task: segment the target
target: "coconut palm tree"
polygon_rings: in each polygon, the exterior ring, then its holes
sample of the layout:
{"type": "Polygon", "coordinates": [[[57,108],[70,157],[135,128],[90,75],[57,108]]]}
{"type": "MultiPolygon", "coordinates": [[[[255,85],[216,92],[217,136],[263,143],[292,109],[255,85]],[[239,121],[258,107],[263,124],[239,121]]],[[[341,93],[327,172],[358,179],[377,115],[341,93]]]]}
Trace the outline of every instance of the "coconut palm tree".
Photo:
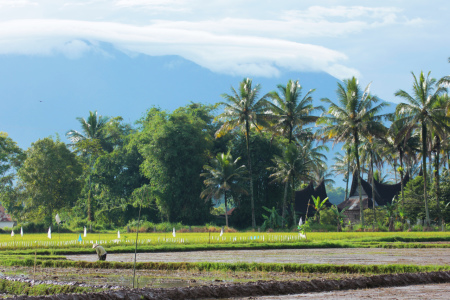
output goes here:
{"type": "MultiPolygon", "coordinates": [[[[312,162],[308,156],[307,149],[298,147],[294,144],[288,144],[282,156],[275,156],[272,160],[274,166],[268,168],[268,170],[273,172],[268,178],[274,178],[273,182],[280,182],[284,184],[285,188],[282,209],[282,217],[283,227],[286,214],[287,201],[289,190],[289,184],[292,192],[295,189],[294,176],[301,180],[310,180],[311,178],[309,172],[312,162]]],[[[294,214],[295,215],[294,209],[292,210],[294,214]]],[[[294,222],[295,218],[293,218],[294,222]]]]}
{"type": "Polygon", "coordinates": [[[253,181],[250,141],[251,128],[253,127],[259,130],[264,126],[268,125],[267,120],[268,115],[267,110],[269,103],[267,94],[260,98],[259,97],[259,93],[261,88],[259,84],[253,88],[251,79],[247,78],[240,83],[238,92],[231,86],[232,95],[224,94],[220,95],[227,101],[219,103],[219,104],[224,106],[224,112],[215,119],[218,120],[223,121],[223,124],[215,134],[216,138],[223,136],[226,133],[236,128],[238,128],[245,133],[248,163],[250,190],[250,196],[252,220],[252,229],[256,228],[253,186],[253,181]]]}
{"type": "Polygon", "coordinates": [[[223,195],[225,204],[225,215],[226,225],[228,228],[228,196],[234,194],[238,194],[242,193],[247,194],[247,191],[242,186],[242,182],[245,178],[246,169],[245,165],[238,166],[238,164],[240,157],[233,161],[232,155],[229,153],[218,153],[215,159],[212,160],[210,165],[205,165],[203,168],[207,171],[199,176],[205,177],[204,183],[206,187],[202,192],[200,196],[205,200],[216,199],[220,199],[223,195]]]}
{"type": "Polygon", "coordinates": [[[424,200],[427,227],[430,225],[428,201],[427,196],[427,170],[426,166],[427,150],[427,129],[429,128],[436,132],[439,136],[444,136],[445,132],[450,130],[448,125],[450,123],[445,110],[441,107],[436,105],[440,95],[446,92],[446,88],[441,85],[436,85],[436,79],[430,77],[430,72],[425,76],[422,70],[418,78],[412,73],[414,79],[413,86],[413,91],[412,95],[403,90],[398,90],[394,95],[405,100],[406,103],[403,102],[397,105],[396,112],[400,117],[397,122],[405,124],[399,131],[398,140],[403,136],[409,136],[419,123],[421,128],[422,150],[422,161],[424,181],[424,200]]]}
{"type": "Polygon", "coordinates": [[[70,130],[66,133],[66,137],[72,142],[74,146],[78,148],[78,151],[82,151],[84,155],[92,154],[86,152],[95,152],[93,148],[93,143],[89,144],[88,142],[96,142],[100,145],[101,149],[109,152],[113,150],[111,145],[108,142],[108,136],[106,135],[105,128],[109,121],[109,117],[98,115],[97,111],[90,111],[87,119],[80,117],[75,118],[79,121],[82,129],[81,132],[74,130],[70,130]]]}
{"type": "Polygon", "coordinates": [[[383,126],[380,119],[385,116],[378,115],[387,102],[379,102],[378,98],[369,94],[370,83],[363,92],[359,86],[357,79],[353,78],[345,80],[343,84],[338,83],[337,95],[338,99],[338,105],[327,98],[321,100],[329,105],[328,112],[318,120],[318,124],[325,125],[319,131],[324,137],[324,139],[334,139],[333,145],[340,142],[353,143],[355,148],[355,158],[357,166],[357,171],[359,191],[360,215],[362,225],[364,226],[364,217],[363,213],[360,164],[359,149],[361,136],[370,134],[374,136],[383,134],[383,126]]]}
{"type": "Polygon", "coordinates": [[[283,135],[286,136],[290,143],[294,141],[294,131],[303,128],[303,126],[314,123],[319,117],[310,115],[317,110],[323,110],[323,107],[314,107],[312,103],[313,100],[311,95],[315,90],[313,89],[309,90],[303,98],[301,98],[302,88],[298,81],[289,80],[285,86],[280,84],[276,86],[281,94],[274,91],[269,94],[274,104],[271,103],[269,107],[275,119],[274,129],[283,135]]]}
{"type": "Polygon", "coordinates": [[[346,150],[346,155],[342,155],[341,153],[337,153],[333,159],[335,162],[332,168],[336,174],[340,174],[343,175],[346,182],[346,189],[344,201],[348,198],[348,190],[349,180],[350,174],[354,174],[356,170],[356,162],[354,158],[354,151],[352,151],[352,147],[346,143],[342,148],[346,150]]]}

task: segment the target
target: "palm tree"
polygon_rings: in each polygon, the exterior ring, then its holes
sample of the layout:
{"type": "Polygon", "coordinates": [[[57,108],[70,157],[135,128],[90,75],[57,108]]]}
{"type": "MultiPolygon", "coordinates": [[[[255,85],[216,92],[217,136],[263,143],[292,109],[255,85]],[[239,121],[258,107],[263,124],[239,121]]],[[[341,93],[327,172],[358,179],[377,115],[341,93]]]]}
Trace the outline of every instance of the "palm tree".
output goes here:
{"type": "MultiPolygon", "coordinates": [[[[109,121],[109,117],[98,115],[97,111],[90,111],[87,119],[80,117],[75,118],[79,121],[82,131],[80,132],[76,130],[69,130],[66,134],[66,136],[75,146],[80,145],[87,141],[97,141],[100,145],[102,149],[109,152],[112,151],[112,147],[108,142],[108,138],[105,132],[105,128],[109,121]]],[[[85,143],[83,148],[88,148],[91,150],[93,150],[92,146],[85,143]]],[[[86,149],[78,149],[83,150],[86,152],[86,149]]]]}
{"type": "MultiPolygon", "coordinates": [[[[294,177],[301,179],[311,179],[308,173],[312,162],[307,155],[307,151],[303,148],[299,148],[294,144],[289,144],[286,148],[282,156],[275,156],[272,160],[275,165],[267,169],[273,172],[268,178],[274,178],[273,182],[280,182],[285,184],[285,188],[282,209],[282,222],[284,227],[284,223],[289,187],[290,184],[292,192],[295,188],[294,177]]],[[[295,223],[295,218],[293,218],[293,219],[295,223]]],[[[295,214],[294,209],[293,212],[295,214]]]]}
{"type": "Polygon", "coordinates": [[[424,181],[424,197],[426,220],[427,226],[430,226],[429,212],[427,194],[427,172],[426,168],[427,146],[427,128],[434,130],[439,136],[443,136],[445,132],[450,130],[449,125],[449,120],[445,113],[445,109],[436,105],[439,99],[439,95],[445,92],[446,88],[441,85],[436,86],[436,79],[430,77],[430,71],[426,77],[422,71],[418,79],[412,72],[414,80],[413,85],[413,94],[411,95],[403,90],[398,90],[394,95],[404,99],[408,103],[399,103],[395,111],[400,117],[397,122],[405,124],[399,131],[399,139],[403,136],[409,136],[418,123],[421,127],[422,149],[422,161],[424,181]]]}
{"type": "Polygon", "coordinates": [[[294,139],[294,131],[298,128],[302,129],[306,125],[314,123],[318,118],[317,116],[313,116],[310,114],[316,110],[323,110],[323,107],[315,107],[311,104],[313,100],[311,95],[315,90],[313,89],[308,91],[306,95],[301,99],[302,86],[296,81],[289,80],[285,86],[280,84],[276,86],[280,92],[280,94],[274,91],[270,93],[270,98],[276,103],[269,106],[276,120],[273,128],[278,131],[283,135],[287,137],[290,144],[294,139]]]}
{"type": "Polygon", "coordinates": [[[337,95],[339,104],[338,105],[326,98],[321,100],[329,105],[328,113],[318,120],[318,124],[322,124],[325,126],[318,131],[323,134],[325,139],[334,139],[333,145],[340,142],[353,143],[355,148],[355,158],[357,166],[357,171],[359,191],[360,216],[362,225],[364,226],[364,220],[362,200],[361,180],[359,151],[359,147],[361,136],[370,134],[375,136],[379,134],[383,131],[383,126],[381,120],[383,116],[377,115],[388,103],[382,102],[374,106],[378,101],[378,98],[370,95],[369,91],[370,83],[362,92],[359,86],[357,79],[354,77],[350,79],[344,80],[344,84],[338,83],[337,95]]]}
{"type": "Polygon", "coordinates": [[[255,214],[252,171],[250,144],[250,135],[252,126],[258,129],[267,124],[266,120],[267,116],[266,109],[269,102],[267,101],[268,93],[261,98],[258,98],[259,92],[261,88],[260,85],[256,85],[256,87],[252,89],[252,79],[246,78],[240,83],[238,92],[231,86],[232,95],[222,94],[222,96],[227,102],[218,103],[224,106],[224,112],[216,118],[224,122],[223,124],[215,134],[216,138],[222,136],[235,128],[239,128],[245,133],[248,162],[249,175],[251,208],[252,218],[252,229],[256,228],[255,214]]]}
{"type": "Polygon", "coordinates": [[[229,151],[228,153],[218,153],[215,159],[212,160],[210,165],[205,165],[203,168],[207,171],[199,175],[207,178],[203,181],[206,187],[202,192],[200,196],[206,200],[215,199],[219,199],[223,194],[225,205],[225,215],[226,225],[228,228],[228,193],[232,194],[241,193],[247,194],[247,192],[242,186],[241,184],[244,179],[244,174],[246,173],[246,169],[244,165],[238,166],[239,157],[234,161],[229,151]]]}
{"type": "Polygon", "coordinates": [[[88,188],[87,210],[88,208],[88,220],[93,221],[94,219],[94,214],[92,210],[92,203],[91,198],[92,194],[91,187],[91,175],[94,164],[95,158],[97,156],[103,151],[112,151],[112,147],[108,142],[108,138],[105,133],[105,128],[109,121],[109,117],[98,115],[96,110],[95,112],[90,111],[87,119],[79,117],[77,119],[80,123],[82,129],[82,133],[76,130],[70,130],[66,133],[66,137],[71,141],[76,148],[76,152],[80,152],[84,157],[88,157],[89,161],[88,188]]]}
{"type": "Polygon", "coordinates": [[[343,175],[346,182],[346,189],[344,201],[348,198],[348,190],[349,180],[350,174],[354,174],[356,170],[356,162],[354,158],[354,151],[352,151],[352,147],[347,144],[345,144],[343,148],[347,151],[345,156],[340,153],[337,153],[335,157],[333,159],[335,162],[332,168],[336,174],[340,174],[343,175]]]}

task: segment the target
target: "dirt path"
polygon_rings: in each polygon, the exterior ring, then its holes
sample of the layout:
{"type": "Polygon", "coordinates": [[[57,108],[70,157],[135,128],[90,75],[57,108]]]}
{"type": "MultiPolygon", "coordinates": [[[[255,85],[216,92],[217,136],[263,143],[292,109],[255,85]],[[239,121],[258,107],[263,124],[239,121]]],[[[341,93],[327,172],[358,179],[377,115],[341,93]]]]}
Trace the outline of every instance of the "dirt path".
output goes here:
{"type": "MultiPolygon", "coordinates": [[[[52,299],[65,300],[78,299],[76,300],[91,299],[174,299],[180,300],[185,299],[204,299],[223,298],[230,299],[238,297],[252,297],[252,299],[266,295],[289,295],[287,299],[294,299],[295,295],[301,293],[311,293],[315,292],[324,294],[323,291],[331,291],[331,293],[340,293],[344,290],[354,290],[346,293],[357,293],[353,295],[359,297],[357,289],[364,291],[364,289],[371,288],[408,286],[415,285],[427,285],[439,283],[446,284],[450,282],[450,272],[432,272],[430,273],[380,275],[339,280],[323,280],[279,282],[257,282],[242,284],[220,285],[215,285],[181,288],[159,289],[127,289],[88,294],[43,296],[37,297],[17,297],[17,299],[44,299],[48,300],[52,299]]],[[[352,294],[348,294],[344,299],[354,298],[352,294]]],[[[278,296],[270,299],[278,299],[281,297],[278,296]]],[[[389,290],[383,295],[389,294],[389,290]]],[[[431,297],[424,297],[428,299],[431,297]]]]}
{"type": "MultiPolygon", "coordinates": [[[[150,253],[137,253],[137,262],[200,262],[204,261],[213,262],[226,262],[230,263],[237,262],[278,263],[319,263],[342,264],[406,264],[429,265],[450,265],[450,250],[446,248],[410,249],[353,248],[346,248],[342,249],[296,249],[274,250],[242,250],[178,252],[150,253]]],[[[110,254],[106,257],[108,261],[132,262],[134,259],[134,254],[110,254]]],[[[66,257],[72,260],[95,261],[97,257],[94,253],[90,255],[67,255],[66,257]]]]}
{"type": "Polygon", "coordinates": [[[450,283],[444,284],[414,285],[401,287],[379,288],[354,290],[338,291],[315,293],[311,293],[292,295],[284,295],[257,297],[251,297],[255,300],[273,300],[278,299],[282,300],[293,299],[367,299],[394,299],[399,300],[422,299],[428,299],[445,300],[450,299],[450,283]]]}

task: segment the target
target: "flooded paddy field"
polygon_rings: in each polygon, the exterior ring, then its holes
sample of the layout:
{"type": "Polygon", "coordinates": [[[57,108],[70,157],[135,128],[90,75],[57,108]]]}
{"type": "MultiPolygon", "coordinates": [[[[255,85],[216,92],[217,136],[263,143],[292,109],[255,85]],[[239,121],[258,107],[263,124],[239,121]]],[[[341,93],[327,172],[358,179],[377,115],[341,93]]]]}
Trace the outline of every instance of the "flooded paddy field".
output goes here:
{"type": "MultiPolygon", "coordinates": [[[[259,263],[304,263],[319,264],[323,263],[340,265],[345,264],[404,264],[427,265],[450,265],[450,249],[446,248],[413,248],[395,249],[373,248],[337,248],[329,249],[288,249],[266,250],[228,250],[206,251],[178,252],[148,253],[137,253],[137,262],[219,262],[234,263],[238,262],[259,263]]],[[[108,254],[107,261],[130,262],[134,261],[134,254],[130,253],[120,254],[108,254]]],[[[67,259],[87,261],[95,261],[97,257],[94,253],[91,255],[66,255],[67,259]]]]}

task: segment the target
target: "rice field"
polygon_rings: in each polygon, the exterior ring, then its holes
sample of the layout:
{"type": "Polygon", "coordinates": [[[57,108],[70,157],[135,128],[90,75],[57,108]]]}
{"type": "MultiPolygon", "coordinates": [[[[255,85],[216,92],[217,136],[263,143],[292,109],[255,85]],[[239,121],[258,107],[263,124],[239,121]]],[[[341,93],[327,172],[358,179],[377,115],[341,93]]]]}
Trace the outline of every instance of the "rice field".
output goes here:
{"type": "MultiPolygon", "coordinates": [[[[346,242],[397,241],[408,241],[412,242],[429,241],[450,241],[450,232],[316,232],[308,233],[306,239],[296,232],[277,232],[265,233],[252,232],[220,233],[215,232],[197,233],[139,233],[137,244],[150,246],[173,245],[205,245],[209,244],[218,246],[223,245],[244,244],[285,244],[319,242],[346,242]]],[[[114,246],[128,246],[135,245],[136,241],[136,233],[128,233],[111,232],[107,233],[62,233],[53,233],[50,239],[47,233],[31,234],[24,233],[22,237],[20,233],[13,236],[9,234],[0,234],[0,247],[4,249],[76,248],[84,248],[91,247],[93,243],[101,244],[109,247],[114,246]]]]}

